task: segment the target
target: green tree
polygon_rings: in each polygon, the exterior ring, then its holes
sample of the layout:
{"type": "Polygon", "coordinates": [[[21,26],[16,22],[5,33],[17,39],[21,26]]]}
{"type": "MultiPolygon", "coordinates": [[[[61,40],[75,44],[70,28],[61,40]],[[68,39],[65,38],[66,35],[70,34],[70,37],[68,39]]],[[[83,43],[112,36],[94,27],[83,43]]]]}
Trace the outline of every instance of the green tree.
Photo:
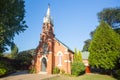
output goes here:
{"type": "MultiPolygon", "coordinates": [[[[103,9],[100,13],[99,11],[98,16],[99,21],[105,20],[103,21],[107,22],[119,35],[120,33],[120,8],[107,8],[103,9]]],[[[90,45],[90,41],[92,40],[92,37],[94,33],[94,31],[93,31],[89,34],[91,35],[91,39],[88,39],[85,41],[84,42],[84,46],[82,51],[88,51],[89,45],[90,45]]]]}
{"type": "Polygon", "coordinates": [[[82,55],[80,51],[75,48],[73,61],[71,65],[71,71],[72,75],[78,76],[84,73],[85,71],[85,66],[83,62],[82,61],[82,55]]]}
{"type": "Polygon", "coordinates": [[[27,29],[27,25],[26,25],[24,20],[25,12],[25,8],[24,10],[25,5],[24,4],[24,0],[0,0],[0,54],[2,54],[6,49],[7,51],[7,46],[10,46],[12,41],[13,41],[15,34],[18,34],[24,31],[25,31],[26,27],[27,29]]]}
{"type": "Polygon", "coordinates": [[[78,76],[85,73],[85,67],[84,63],[80,62],[73,62],[71,65],[71,71],[72,75],[78,76]]]}
{"type": "Polygon", "coordinates": [[[27,51],[23,51],[19,53],[18,54],[18,55],[14,58],[18,61],[14,64],[17,69],[28,69],[28,68],[31,64],[31,62],[33,58],[32,54],[27,51]]]}
{"type": "Polygon", "coordinates": [[[74,61],[77,62],[75,61],[79,62],[82,62],[82,56],[80,51],[79,51],[75,48],[74,61]]]}
{"type": "Polygon", "coordinates": [[[91,39],[88,39],[84,41],[84,42],[83,50],[81,51],[88,51],[89,45],[90,47],[90,43],[93,37],[93,35],[95,31],[91,31],[90,33],[91,39]]]}
{"type": "Polygon", "coordinates": [[[120,27],[120,8],[105,8],[107,9],[102,9],[104,10],[98,13],[98,17],[99,21],[103,20],[109,24],[112,28],[116,28],[120,27]]]}
{"type": "Polygon", "coordinates": [[[14,58],[18,55],[18,48],[14,42],[13,42],[11,46],[11,57],[14,58]]]}
{"type": "Polygon", "coordinates": [[[84,42],[83,50],[81,51],[88,51],[89,46],[91,41],[91,39],[88,39],[85,41],[84,42]]]}
{"type": "Polygon", "coordinates": [[[99,26],[98,26],[94,33],[93,38],[90,44],[89,50],[90,54],[89,59],[89,64],[92,66],[99,68],[107,69],[111,70],[115,68],[117,63],[118,58],[120,55],[120,37],[107,23],[103,21],[102,20],[99,26]]]}

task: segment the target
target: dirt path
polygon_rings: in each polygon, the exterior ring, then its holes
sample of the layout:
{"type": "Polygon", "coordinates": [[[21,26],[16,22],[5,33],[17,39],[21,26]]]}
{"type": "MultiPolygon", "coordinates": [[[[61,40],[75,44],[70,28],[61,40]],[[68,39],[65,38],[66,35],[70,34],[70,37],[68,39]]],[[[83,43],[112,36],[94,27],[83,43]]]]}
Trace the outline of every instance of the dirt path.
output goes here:
{"type": "Polygon", "coordinates": [[[51,77],[55,77],[57,75],[53,75],[43,74],[30,74],[26,72],[28,71],[21,71],[23,72],[19,72],[15,73],[3,78],[0,78],[0,80],[41,80],[46,78],[49,79],[51,77]]]}

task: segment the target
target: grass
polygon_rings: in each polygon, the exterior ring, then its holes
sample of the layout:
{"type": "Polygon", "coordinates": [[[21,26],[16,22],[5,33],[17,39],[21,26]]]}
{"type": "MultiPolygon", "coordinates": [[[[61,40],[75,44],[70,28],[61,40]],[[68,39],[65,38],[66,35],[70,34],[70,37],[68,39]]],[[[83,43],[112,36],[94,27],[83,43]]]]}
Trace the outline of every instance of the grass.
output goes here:
{"type": "Polygon", "coordinates": [[[107,75],[96,74],[90,73],[91,74],[86,74],[76,77],[71,76],[67,75],[58,75],[58,76],[47,79],[43,79],[46,80],[118,80],[112,77],[107,75]]]}

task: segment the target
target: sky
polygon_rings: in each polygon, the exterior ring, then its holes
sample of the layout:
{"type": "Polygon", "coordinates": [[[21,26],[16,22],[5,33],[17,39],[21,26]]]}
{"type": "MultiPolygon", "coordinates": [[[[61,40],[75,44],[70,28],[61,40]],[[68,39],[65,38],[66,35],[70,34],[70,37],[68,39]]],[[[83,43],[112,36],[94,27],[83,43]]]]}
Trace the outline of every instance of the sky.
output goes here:
{"type": "Polygon", "coordinates": [[[19,49],[19,51],[29,50],[30,49],[34,49],[38,46],[40,39],[40,35],[43,23],[43,19],[46,13],[48,6],[50,3],[51,15],[53,17],[54,25],[54,29],[55,37],[68,46],[74,51],[75,48],[79,49],[77,50],[82,50],[84,45],[84,41],[90,38],[90,32],[94,30],[99,24],[97,13],[101,11],[105,8],[109,8],[118,7],[120,6],[120,0],[25,0],[25,9],[26,11],[24,20],[25,20],[28,27],[24,32],[25,33],[20,33],[20,34],[15,36],[14,41],[18,47],[19,49]]]}

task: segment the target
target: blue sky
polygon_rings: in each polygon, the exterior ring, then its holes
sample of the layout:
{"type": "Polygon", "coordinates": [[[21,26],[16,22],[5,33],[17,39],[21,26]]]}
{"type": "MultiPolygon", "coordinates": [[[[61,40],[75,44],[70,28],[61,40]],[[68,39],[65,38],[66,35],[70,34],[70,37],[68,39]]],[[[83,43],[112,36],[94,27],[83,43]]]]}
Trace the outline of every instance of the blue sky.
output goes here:
{"type": "Polygon", "coordinates": [[[16,35],[14,39],[14,41],[18,47],[20,51],[32,49],[37,47],[39,43],[41,30],[42,28],[43,21],[43,17],[45,16],[48,6],[48,3],[50,3],[51,13],[52,18],[53,16],[54,24],[54,32],[56,37],[61,41],[68,46],[73,50],[76,48],[80,50],[82,50],[84,43],[84,41],[90,38],[90,32],[94,30],[99,24],[98,20],[97,13],[101,11],[105,8],[116,7],[120,6],[120,0],[25,0],[25,6],[26,12],[25,17],[26,23],[28,26],[27,30],[23,33],[20,33],[20,35],[16,35]]]}

